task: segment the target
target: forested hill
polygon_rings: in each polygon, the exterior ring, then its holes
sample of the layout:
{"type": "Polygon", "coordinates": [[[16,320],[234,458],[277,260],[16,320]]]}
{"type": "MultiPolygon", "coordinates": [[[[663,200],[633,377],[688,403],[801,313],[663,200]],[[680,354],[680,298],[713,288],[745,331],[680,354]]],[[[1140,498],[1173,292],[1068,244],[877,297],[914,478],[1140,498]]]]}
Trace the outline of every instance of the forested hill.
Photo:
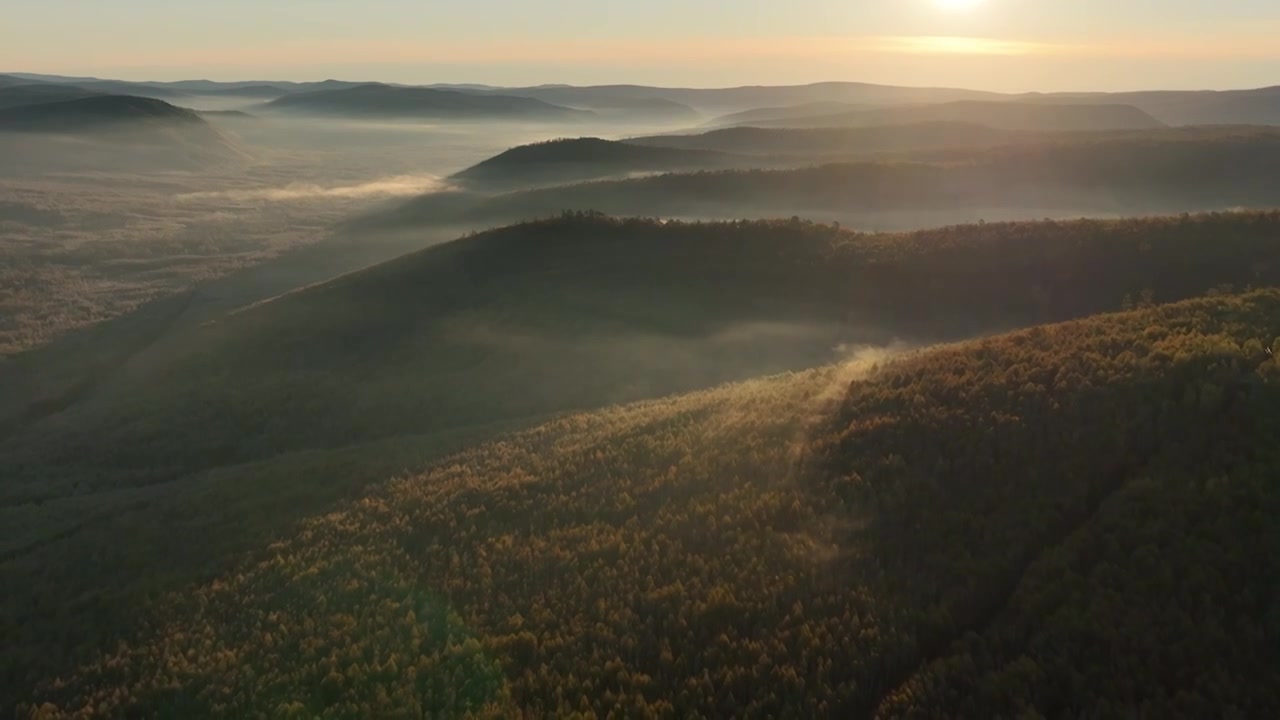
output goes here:
{"type": "Polygon", "coordinates": [[[1129,305],[1189,298],[1219,287],[1280,284],[1280,213],[1243,213],[1146,220],[1021,223],[955,227],[902,235],[863,235],[803,222],[691,224],[579,217],[525,224],[459,240],[277,299],[200,330],[159,365],[131,368],[85,403],[0,442],[0,458],[23,470],[4,488],[11,499],[43,497],[77,477],[95,488],[272,456],[282,452],[504,420],[667,394],[834,360],[833,347],[848,343],[933,342],[1092,314],[1129,305]]]}
{"type": "Polygon", "coordinates": [[[179,108],[157,99],[114,95],[96,95],[73,99],[22,105],[0,109],[0,131],[17,131],[51,133],[89,133],[103,130],[144,129],[157,125],[184,127],[189,133],[208,127],[195,111],[179,108]]]}
{"type": "Polygon", "coordinates": [[[737,127],[720,129],[699,134],[647,136],[627,139],[627,144],[759,155],[783,154],[817,156],[831,158],[843,155],[890,153],[934,148],[983,146],[1035,140],[1040,135],[1031,132],[1003,130],[970,123],[947,123],[943,122],[871,127],[825,128],[775,128],[737,127]]]}
{"type": "Polygon", "coordinates": [[[451,176],[450,180],[460,185],[486,190],[519,188],[641,173],[695,169],[710,169],[749,165],[747,159],[718,152],[679,149],[667,147],[647,147],[590,137],[546,141],[512,148],[451,176]]]}
{"type": "Polygon", "coordinates": [[[234,717],[514,716],[601,717],[1274,717],[1280,710],[1280,599],[1276,597],[1280,453],[1280,368],[1266,349],[1280,340],[1280,292],[1268,291],[1107,315],[914,354],[871,368],[817,371],[559,420],[501,442],[476,448],[303,525],[294,536],[264,549],[235,571],[152,606],[140,632],[71,675],[35,688],[29,704],[45,717],[113,716],[234,717]]]}
{"type": "Polygon", "coordinates": [[[926,161],[847,162],[785,170],[732,170],[683,173],[526,190],[485,199],[427,195],[365,218],[366,225],[400,227],[422,223],[507,222],[556,214],[563,210],[594,210],[614,215],[713,218],[813,215],[867,227],[917,227],[929,217],[981,218],[1153,214],[1189,210],[1280,206],[1280,187],[1270,181],[1280,170],[1280,132],[1246,128],[1223,128],[1210,131],[1170,131],[1154,137],[1125,133],[1059,137],[998,147],[937,151],[926,161]]]}

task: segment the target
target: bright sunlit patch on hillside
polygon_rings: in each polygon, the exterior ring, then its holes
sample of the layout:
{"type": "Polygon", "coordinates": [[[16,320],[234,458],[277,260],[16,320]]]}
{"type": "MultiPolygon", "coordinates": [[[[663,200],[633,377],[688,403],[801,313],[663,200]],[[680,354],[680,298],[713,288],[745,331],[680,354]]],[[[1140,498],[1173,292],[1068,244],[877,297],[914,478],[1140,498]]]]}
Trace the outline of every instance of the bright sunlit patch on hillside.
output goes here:
{"type": "Polygon", "coordinates": [[[974,9],[984,4],[985,0],[934,0],[935,5],[945,10],[954,11],[965,11],[974,9]]]}

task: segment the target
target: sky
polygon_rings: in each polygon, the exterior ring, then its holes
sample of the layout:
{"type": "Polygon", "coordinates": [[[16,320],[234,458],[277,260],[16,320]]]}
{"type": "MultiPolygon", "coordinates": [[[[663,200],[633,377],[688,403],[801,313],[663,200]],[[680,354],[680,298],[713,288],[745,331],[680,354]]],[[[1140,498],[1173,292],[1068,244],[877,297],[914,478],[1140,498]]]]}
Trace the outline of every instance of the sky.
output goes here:
{"type": "Polygon", "coordinates": [[[630,83],[693,87],[803,83],[834,80],[1016,91],[1243,88],[1280,84],[1280,0],[4,0],[0,20],[0,72],[33,72],[140,80],[215,79],[317,80],[331,78],[423,84],[445,82],[505,85],[630,83]]]}

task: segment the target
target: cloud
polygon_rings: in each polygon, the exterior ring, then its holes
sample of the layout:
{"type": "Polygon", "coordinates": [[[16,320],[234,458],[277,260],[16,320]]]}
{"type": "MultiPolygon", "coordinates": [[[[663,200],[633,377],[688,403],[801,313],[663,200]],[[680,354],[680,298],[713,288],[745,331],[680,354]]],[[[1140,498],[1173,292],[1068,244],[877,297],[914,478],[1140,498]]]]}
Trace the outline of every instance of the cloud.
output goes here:
{"type": "Polygon", "coordinates": [[[444,189],[448,184],[436,175],[398,175],[356,185],[325,187],[316,184],[294,183],[281,187],[187,193],[177,196],[178,201],[223,200],[234,202],[284,202],[323,199],[360,199],[378,197],[392,197],[417,195],[444,189]]]}

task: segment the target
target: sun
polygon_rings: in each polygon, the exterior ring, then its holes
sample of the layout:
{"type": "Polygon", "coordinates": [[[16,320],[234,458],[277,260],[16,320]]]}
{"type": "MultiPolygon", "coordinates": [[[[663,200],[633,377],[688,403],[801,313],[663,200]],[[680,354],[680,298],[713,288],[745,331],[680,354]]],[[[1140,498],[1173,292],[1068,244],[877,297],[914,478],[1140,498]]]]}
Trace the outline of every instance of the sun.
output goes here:
{"type": "Polygon", "coordinates": [[[939,7],[945,10],[956,11],[964,11],[976,8],[983,4],[986,0],[934,0],[935,4],[939,7]]]}

